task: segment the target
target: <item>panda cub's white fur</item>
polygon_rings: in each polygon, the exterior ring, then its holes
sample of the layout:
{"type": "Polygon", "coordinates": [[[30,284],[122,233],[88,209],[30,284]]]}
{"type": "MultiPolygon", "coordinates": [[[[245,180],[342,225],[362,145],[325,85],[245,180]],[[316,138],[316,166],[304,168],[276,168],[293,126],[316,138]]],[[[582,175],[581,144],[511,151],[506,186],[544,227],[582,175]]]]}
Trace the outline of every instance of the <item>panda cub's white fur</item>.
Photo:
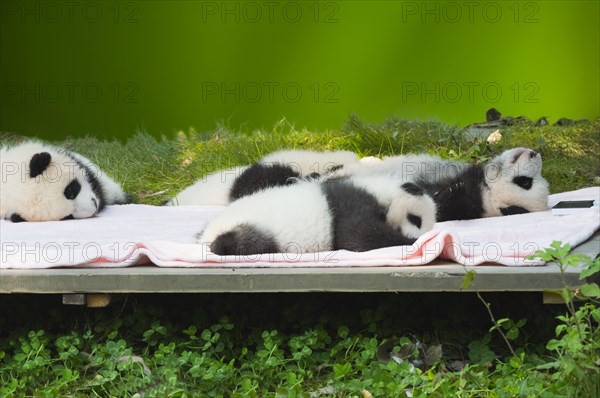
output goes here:
{"type": "Polygon", "coordinates": [[[55,221],[73,218],[77,219],[92,217],[106,205],[127,202],[128,196],[117,183],[105,174],[90,160],[80,155],[62,148],[34,141],[0,148],[0,159],[2,174],[0,189],[0,218],[11,220],[15,222],[26,221],[55,221]]]}
{"type": "Polygon", "coordinates": [[[348,151],[325,151],[321,152],[317,151],[301,150],[283,150],[269,154],[262,158],[259,162],[266,165],[273,164],[284,164],[289,166],[295,171],[303,177],[305,177],[315,173],[321,175],[329,174],[332,168],[337,168],[342,169],[350,165],[359,163],[359,158],[354,152],[348,151]]]}
{"type": "Polygon", "coordinates": [[[166,202],[165,205],[225,205],[240,197],[245,196],[263,188],[257,183],[257,179],[269,186],[282,185],[287,180],[325,174],[358,162],[358,158],[356,154],[350,151],[342,151],[322,152],[298,150],[284,150],[269,154],[253,165],[235,167],[230,169],[218,171],[203,177],[190,186],[184,189],[173,198],[166,202]],[[277,181],[269,181],[270,177],[277,181]]]}
{"type": "Polygon", "coordinates": [[[216,241],[219,236],[234,229],[241,224],[248,224],[267,235],[276,237],[278,247],[285,251],[293,251],[298,247],[301,252],[329,250],[332,246],[332,238],[330,220],[331,218],[327,202],[323,195],[319,183],[300,182],[293,185],[275,187],[238,199],[225,208],[215,219],[210,222],[199,237],[198,242],[210,244],[216,241]]]}
{"type": "Polygon", "coordinates": [[[225,205],[229,203],[229,193],[236,179],[246,170],[247,166],[240,166],[229,169],[218,171],[207,175],[198,180],[192,185],[187,187],[165,203],[166,206],[205,205],[225,205]]]}
{"type": "Polygon", "coordinates": [[[273,187],[236,200],[208,224],[198,239],[198,243],[208,245],[213,253],[221,255],[243,255],[279,252],[310,252],[343,249],[357,251],[364,251],[387,246],[412,244],[418,237],[432,228],[435,221],[436,208],[433,199],[411,184],[404,186],[391,184],[388,177],[371,176],[367,178],[355,177],[347,179],[331,179],[324,181],[301,181],[293,185],[273,187]]]}

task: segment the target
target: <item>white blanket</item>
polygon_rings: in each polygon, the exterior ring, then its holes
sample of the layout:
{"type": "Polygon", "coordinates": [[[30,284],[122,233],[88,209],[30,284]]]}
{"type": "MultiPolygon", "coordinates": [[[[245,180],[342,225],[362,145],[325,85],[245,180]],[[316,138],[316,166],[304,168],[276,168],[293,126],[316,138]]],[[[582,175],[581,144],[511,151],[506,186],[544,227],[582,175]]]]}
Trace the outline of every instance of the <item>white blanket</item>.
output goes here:
{"type": "MultiPolygon", "coordinates": [[[[107,206],[98,216],[90,219],[35,223],[13,223],[0,220],[0,268],[103,267],[121,267],[150,262],[165,267],[329,267],[352,266],[402,266],[427,264],[437,258],[449,259],[465,265],[478,265],[484,263],[493,263],[511,266],[540,265],[539,261],[525,259],[555,240],[575,246],[591,237],[600,226],[600,215],[598,208],[582,210],[577,214],[558,216],[549,211],[510,216],[463,221],[454,221],[439,223],[412,246],[391,247],[359,253],[344,250],[304,254],[293,252],[293,245],[288,246],[290,253],[246,256],[219,256],[211,253],[207,247],[195,243],[195,235],[224,208],[219,206],[193,206],[161,207],[142,205],[107,206]]],[[[600,199],[600,186],[550,196],[550,207],[560,200],[600,199]]]]}

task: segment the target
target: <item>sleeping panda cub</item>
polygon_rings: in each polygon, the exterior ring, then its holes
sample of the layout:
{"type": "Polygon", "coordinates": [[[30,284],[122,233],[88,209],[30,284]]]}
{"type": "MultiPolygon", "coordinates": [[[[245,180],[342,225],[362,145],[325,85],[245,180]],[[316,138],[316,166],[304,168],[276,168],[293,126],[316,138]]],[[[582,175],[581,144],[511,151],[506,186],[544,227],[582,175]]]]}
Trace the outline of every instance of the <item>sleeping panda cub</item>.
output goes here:
{"type": "Polygon", "coordinates": [[[314,179],[324,175],[333,175],[342,168],[358,162],[357,155],[349,151],[342,151],[322,152],[298,150],[284,150],[269,154],[253,165],[236,167],[207,175],[182,191],[172,199],[166,202],[165,205],[225,205],[235,200],[266,188],[292,184],[301,179],[310,178],[314,179]]]}
{"type": "Polygon", "coordinates": [[[387,158],[379,163],[364,165],[345,170],[346,174],[365,177],[372,176],[386,176],[400,182],[411,182],[419,186],[433,197],[438,208],[437,221],[459,220],[508,215],[547,210],[549,190],[547,181],[541,176],[542,166],[541,154],[528,148],[515,148],[505,151],[482,166],[442,159],[438,157],[426,155],[405,155],[387,158]]]}
{"type": "Polygon", "coordinates": [[[100,171],[98,167],[85,157],[62,148],[37,142],[27,142],[19,145],[0,148],[0,158],[2,173],[2,179],[0,183],[0,217],[14,222],[33,221],[54,221],[92,217],[106,205],[127,203],[130,198],[116,182],[100,171]]]}
{"type": "Polygon", "coordinates": [[[343,249],[354,251],[366,251],[382,247],[413,244],[418,237],[432,228],[435,221],[436,206],[432,198],[416,185],[409,183],[401,185],[390,184],[389,177],[369,177],[333,178],[322,181],[301,181],[295,184],[270,188],[239,199],[232,203],[210,223],[199,236],[198,243],[208,245],[212,253],[220,255],[244,255],[287,252],[302,253],[343,249]]]}

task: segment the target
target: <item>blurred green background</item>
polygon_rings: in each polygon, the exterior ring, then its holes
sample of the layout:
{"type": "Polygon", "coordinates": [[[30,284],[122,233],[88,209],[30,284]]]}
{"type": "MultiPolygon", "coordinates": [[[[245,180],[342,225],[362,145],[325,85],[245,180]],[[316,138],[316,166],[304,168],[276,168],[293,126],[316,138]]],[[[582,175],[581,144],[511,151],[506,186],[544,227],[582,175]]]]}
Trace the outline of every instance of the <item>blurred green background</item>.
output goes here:
{"type": "Polygon", "coordinates": [[[582,1],[230,1],[5,1],[0,2],[0,130],[47,138],[92,134],[101,137],[127,137],[142,128],[155,136],[192,128],[200,132],[212,129],[221,122],[236,130],[269,129],[284,116],[298,128],[320,129],[339,128],[352,111],[367,120],[378,121],[390,117],[439,120],[460,125],[483,120],[487,108],[496,107],[505,115],[539,117],[597,118],[600,114],[599,65],[599,1],[582,1]]]}

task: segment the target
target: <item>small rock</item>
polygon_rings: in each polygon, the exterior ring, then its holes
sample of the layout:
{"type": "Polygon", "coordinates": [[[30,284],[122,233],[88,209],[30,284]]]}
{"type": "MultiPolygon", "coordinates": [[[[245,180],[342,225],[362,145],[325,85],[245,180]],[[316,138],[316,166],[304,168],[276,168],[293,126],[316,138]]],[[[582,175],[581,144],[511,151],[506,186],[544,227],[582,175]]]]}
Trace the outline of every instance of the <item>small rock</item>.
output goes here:
{"type": "Polygon", "coordinates": [[[555,125],[562,126],[570,126],[574,124],[575,122],[574,120],[567,118],[563,118],[565,117],[558,119],[555,124],[555,125]]]}
{"type": "Polygon", "coordinates": [[[446,366],[449,371],[451,371],[455,372],[460,371],[464,368],[465,364],[465,362],[458,360],[451,360],[453,361],[449,361],[446,366]]]}
{"type": "Polygon", "coordinates": [[[332,395],[336,393],[336,389],[334,387],[330,386],[326,386],[326,387],[321,388],[316,391],[310,393],[309,396],[311,398],[318,398],[324,395],[332,395]]]}
{"type": "Polygon", "coordinates": [[[545,116],[543,116],[535,122],[535,125],[538,126],[544,126],[549,124],[548,118],[545,116]]]}
{"type": "Polygon", "coordinates": [[[501,117],[501,113],[496,109],[494,108],[490,108],[486,113],[486,122],[498,121],[501,117]]]}

